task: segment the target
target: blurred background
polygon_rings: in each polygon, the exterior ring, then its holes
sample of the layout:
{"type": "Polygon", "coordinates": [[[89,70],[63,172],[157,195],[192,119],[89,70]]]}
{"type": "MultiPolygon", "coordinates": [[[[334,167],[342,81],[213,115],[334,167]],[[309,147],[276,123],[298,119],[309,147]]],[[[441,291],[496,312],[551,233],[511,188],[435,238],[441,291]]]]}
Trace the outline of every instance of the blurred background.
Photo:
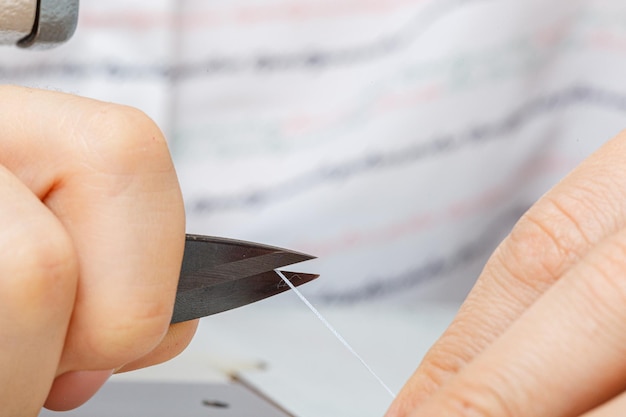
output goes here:
{"type": "MultiPolygon", "coordinates": [[[[82,0],[77,33],[67,44],[50,51],[27,51],[6,47],[0,50],[0,81],[62,91],[138,107],[154,119],[168,137],[185,198],[189,232],[257,241],[315,254],[319,258],[298,268],[322,274],[320,278],[302,289],[311,300],[342,323],[345,332],[367,325],[353,336],[383,369],[394,369],[391,385],[398,389],[471,288],[490,253],[528,206],[589,154],[626,126],[626,3],[616,0],[176,0],[82,0]]],[[[297,298],[287,293],[229,317],[202,324],[199,341],[227,322],[234,336],[247,334],[264,309],[274,311],[272,320],[286,320],[281,335],[305,324],[287,319],[303,308],[297,298]]],[[[295,340],[265,340],[257,334],[247,354],[255,357],[287,348],[295,340]]],[[[333,351],[307,330],[311,358],[319,351],[333,351]]],[[[323,360],[329,370],[335,368],[332,357],[323,360]]],[[[303,384],[307,378],[296,373],[303,384]]]]}

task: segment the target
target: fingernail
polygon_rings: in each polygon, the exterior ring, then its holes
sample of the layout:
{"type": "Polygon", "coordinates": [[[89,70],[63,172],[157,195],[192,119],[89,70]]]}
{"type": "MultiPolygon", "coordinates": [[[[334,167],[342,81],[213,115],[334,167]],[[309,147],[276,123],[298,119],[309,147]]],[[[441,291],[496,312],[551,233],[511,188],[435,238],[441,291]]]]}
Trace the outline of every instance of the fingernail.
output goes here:
{"type": "Polygon", "coordinates": [[[109,379],[114,370],[105,370],[103,371],[76,371],[63,374],[56,378],[51,388],[47,399],[44,405],[45,408],[55,411],[67,411],[78,407],[90,399],[104,384],[109,379]]]}

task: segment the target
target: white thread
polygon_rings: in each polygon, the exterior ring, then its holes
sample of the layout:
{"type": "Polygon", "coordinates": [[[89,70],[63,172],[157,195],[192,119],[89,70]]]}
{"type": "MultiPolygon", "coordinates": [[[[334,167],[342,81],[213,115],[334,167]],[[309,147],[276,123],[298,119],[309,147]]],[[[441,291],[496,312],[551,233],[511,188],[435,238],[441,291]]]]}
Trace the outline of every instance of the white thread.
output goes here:
{"type": "Polygon", "coordinates": [[[356,357],[369,372],[394,399],[396,396],[393,392],[373,370],[351,346],[338,332],[304,296],[282,272],[278,270],[274,270],[282,279],[295,293],[317,317],[345,347],[352,355],[356,357]]]}

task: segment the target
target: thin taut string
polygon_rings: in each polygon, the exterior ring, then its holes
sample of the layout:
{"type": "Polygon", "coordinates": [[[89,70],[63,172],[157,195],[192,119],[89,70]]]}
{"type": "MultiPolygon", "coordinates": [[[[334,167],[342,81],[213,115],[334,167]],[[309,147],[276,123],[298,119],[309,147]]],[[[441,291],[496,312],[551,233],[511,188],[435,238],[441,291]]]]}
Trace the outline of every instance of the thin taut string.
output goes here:
{"type": "Polygon", "coordinates": [[[295,293],[302,301],[346,348],[353,356],[355,356],[368,371],[393,398],[397,397],[393,392],[363,359],[326,319],[321,314],[285,276],[280,270],[274,270],[282,279],[295,293]]]}

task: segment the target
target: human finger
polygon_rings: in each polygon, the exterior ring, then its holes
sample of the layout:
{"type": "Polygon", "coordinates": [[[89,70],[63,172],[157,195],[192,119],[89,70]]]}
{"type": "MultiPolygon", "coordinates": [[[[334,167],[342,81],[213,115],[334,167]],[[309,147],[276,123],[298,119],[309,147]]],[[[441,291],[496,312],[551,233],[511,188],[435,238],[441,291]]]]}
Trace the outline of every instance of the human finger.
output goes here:
{"type": "Polygon", "coordinates": [[[104,385],[111,375],[113,371],[107,370],[102,371],[82,371],[68,372],[61,375],[56,378],[49,391],[45,402],[44,407],[50,410],[57,411],[67,411],[78,407],[87,401],[104,385]]]}
{"type": "Polygon", "coordinates": [[[77,371],[64,373],[55,379],[44,405],[47,409],[58,411],[65,411],[73,409],[81,405],[91,398],[105,383],[113,373],[122,373],[158,364],[171,359],[181,353],[190,342],[196,330],[198,321],[195,320],[171,325],[167,333],[155,349],[144,356],[134,360],[115,370],[91,371],[77,371]]]}
{"type": "Polygon", "coordinates": [[[138,110],[52,92],[13,88],[0,103],[0,122],[5,127],[0,135],[0,160],[39,196],[65,227],[74,242],[80,263],[80,281],[61,371],[88,366],[98,369],[118,366],[152,350],[166,333],[171,314],[184,243],[184,213],[181,195],[165,139],[154,123],[138,110]],[[7,110],[16,107],[24,110],[16,116],[7,110]]]}
{"type": "Polygon", "coordinates": [[[166,335],[156,348],[146,355],[122,366],[121,368],[115,370],[93,371],[82,371],[68,372],[61,375],[54,381],[44,405],[47,409],[58,411],[65,411],[73,409],[81,405],[92,397],[104,384],[113,373],[122,373],[150,366],[164,362],[180,354],[190,342],[197,328],[198,320],[188,321],[171,325],[166,335]]]}
{"type": "Polygon", "coordinates": [[[546,417],[551,416],[576,417],[604,403],[626,389],[626,279],[626,229],[603,240],[569,271],[510,327],[504,334],[444,385],[413,413],[411,417],[439,416],[456,417],[546,417]]]}
{"type": "Polygon", "coordinates": [[[611,417],[622,416],[626,415],[626,393],[621,393],[621,394],[603,404],[587,413],[580,417],[611,417]]]}
{"type": "Polygon", "coordinates": [[[78,275],[78,264],[71,240],[60,223],[38,199],[10,172],[0,165],[0,224],[0,314],[0,402],[1,406],[0,415],[16,417],[36,415],[43,404],[56,373],[71,315],[78,275]]]}
{"type": "Polygon", "coordinates": [[[180,354],[188,345],[191,341],[196,331],[199,321],[196,320],[179,323],[171,325],[166,335],[158,346],[148,354],[131,362],[126,364],[114,372],[118,373],[126,372],[158,364],[166,361],[180,354]]]}
{"type": "Polygon", "coordinates": [[[165,139],[154,123],[141,112],[129,108],[63,94],[15,87],[1,87],[3,100],[0,104],[0,160],[50,209],[63,225],[74,244],[79,262],[79,280],[74,309],[57,375],[72,371],[114,369],[145,355],[157,347],[169,327],[184,244],[184,212],[179,188],[165,139]]]}
{"type": "Polygon", "coordinates": [[[184,244],[184,210],[177,180],[165,141],[160,131],[144,114],[131,109],[116,107],[112,109],[98,109],[86,116],[85,128],[76,132],[83,144],[82,165],[73,167],[73,172],[66,174],[64,184],[46,197],[45,202],[66,226],[78,249],[81,266],[80,283],[60,371],[86,368],[106,369],[122,365],[154,349],[166,333],[170,322],[184,244]]]}
{"type": "Polygon", "coordinates": [[[498,247],[487,263],[476,284],[450,326],[428,353],[414,374],[404,387],[388,411],[387,417],[403,416],[427,398],[489,345],[569,269],[605,237],[626,226],[626,134],[624,132],[608,142],[545,195],[519,220],[509,235],[498,247]]]}

